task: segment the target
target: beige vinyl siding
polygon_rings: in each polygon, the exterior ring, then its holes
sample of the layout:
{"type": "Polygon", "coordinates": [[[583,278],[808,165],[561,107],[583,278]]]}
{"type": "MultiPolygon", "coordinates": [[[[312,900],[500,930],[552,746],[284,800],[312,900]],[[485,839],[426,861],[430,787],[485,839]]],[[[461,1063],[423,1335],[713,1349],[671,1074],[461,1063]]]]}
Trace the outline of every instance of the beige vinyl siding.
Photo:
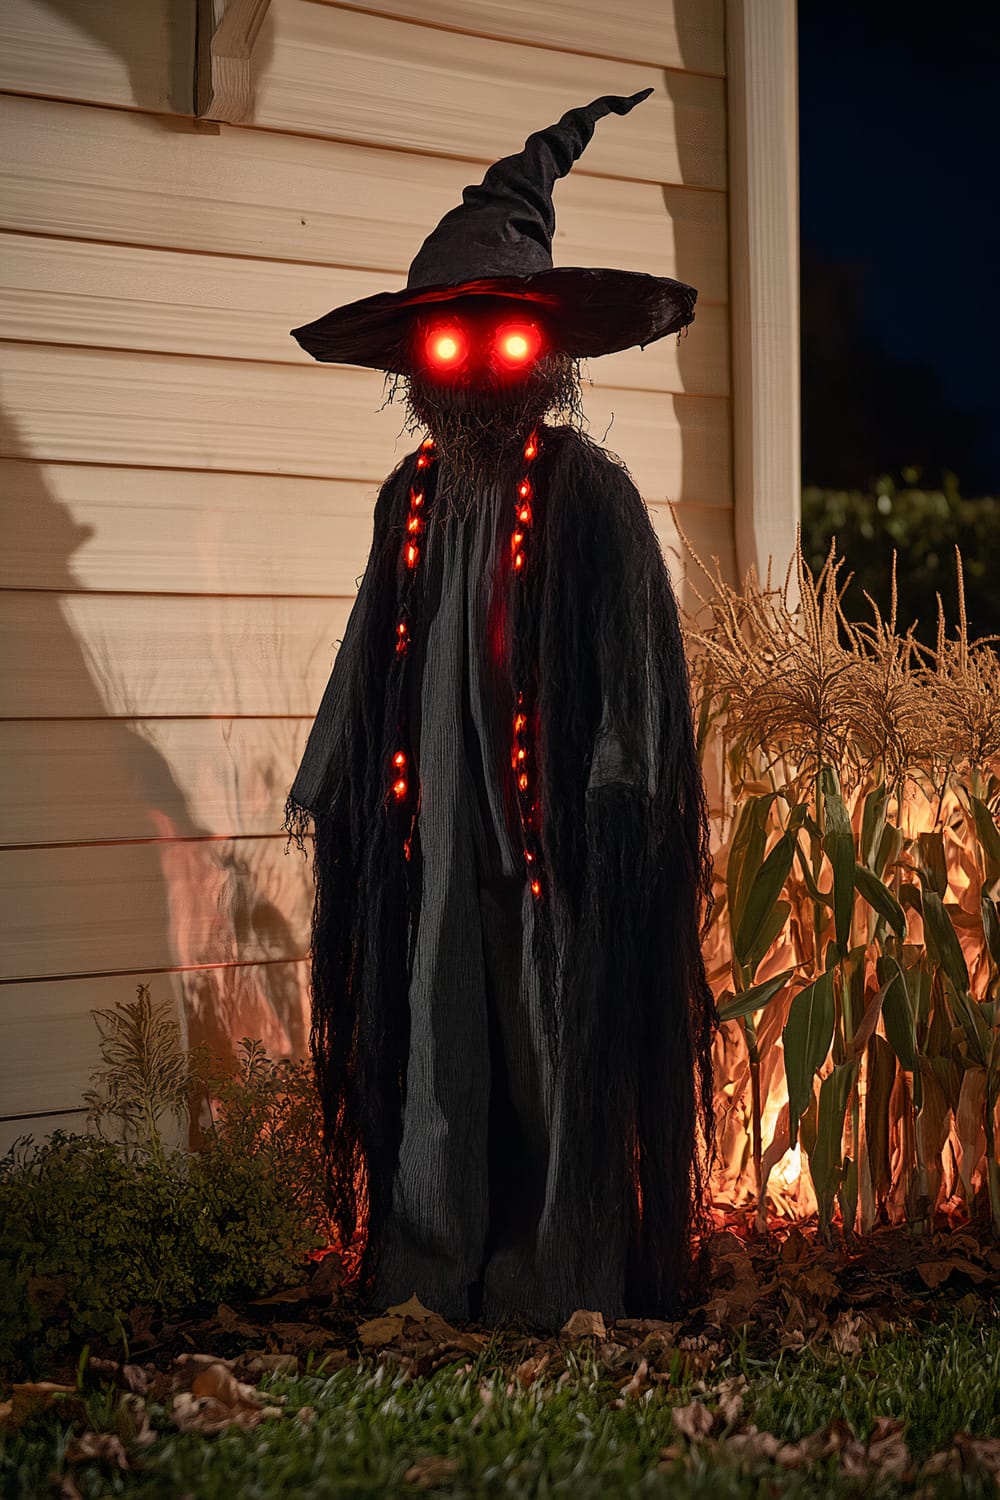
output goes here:
{"type": "MultiPolygon", "coordinates": [[[[0,120],[5,148],[0,161],[0,226],[75,240],[111,241],[382,273],[379,289],[396,286],[427,231],[459,200],[463,187],[483,171],[467,162],[170,118],[0,95],[0,120]]],[[[728,283],[726,201],[722,193],[694,191],[673,183],[654,184],[589,176],[580,170],[586,157],[555,187],[556,223],[553,253],[556,264],[597,264],[693,278],[701,303],[726,303],[728,283]]],[[[523,124],[511,117],[506,150],[523,138],[523,124]]]]}
{"type": "MultiPolygon", "coordinates": [[[[312,366],[313,361],[288,333],[287,319],[295,326],[315,316],[315,307],[349,302],[383,290],[386,273],[193,254],[127,245],[91,244],[10,234],[0,270],[0,323],[7,337],[97,347],[192,354],[312,366]]],[[[644,349],[632,348],[591,362],[589,375],[600,387],[728,395],[726,305],[698,300],[696,337],[662,339],[644,349]]]]}
{"type": "Polygon", "coordinates": [[[280,834],[283,803],[366,562],[376,488],[408,446],[399,406],[383,410],[380,375],[310,361],[287,330],[341,302],[400,284],[421,239],[490,160],[518,148],[526,132],[603,92],[658,91],[628,122],[606,121],[572,176],[556,187],[555,263],[618,266],[681,277],[699,287],[698,318],[687,336],[591,363],[584,397],[592,433],[629,462],[679,585],[685,564],[668,501],[696,546],[733,567],[722,2],[632,0],[613,14],[593,0],[377,6],[379,13],[311,0],[273,0],[255,49],[255,110],[246,128],[190,119],[191,41],[167,0],[9,1],[1,14],[0,346],[6,546],[0,558],[0,622],[7,664],[0,703],[0,854],[6,930],[0,1008],[0,1117],[0,1148],[22,1130],[82,1125],[74,1110],[98,1055],[90,1010],[133,998],[138,982],[176,1005],[191,1041],[258,1035],[277,1053],[305,1045],[309,866],[280,834]]]}

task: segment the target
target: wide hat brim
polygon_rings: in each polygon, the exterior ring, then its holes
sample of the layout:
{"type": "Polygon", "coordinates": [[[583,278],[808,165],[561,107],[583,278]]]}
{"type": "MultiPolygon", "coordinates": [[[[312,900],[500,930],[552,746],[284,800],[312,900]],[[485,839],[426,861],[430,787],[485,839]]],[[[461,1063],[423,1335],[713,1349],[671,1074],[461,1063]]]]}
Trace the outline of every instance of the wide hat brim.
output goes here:
{"type": "Polygon", "coordinates": [[[502,296],[535,303],[552,330],[557,350],[576,358],[594,357],[648,344],[687,325],[693,320],[697,290],[677,280],[635,272],[590,268],[557,267],[523,276],[498,276],[377,294],[332,310],[321,318],[290,331],[303,349],[319,361],[359,365],[406,375],[411,369],[406,334],[407,311],[465,296],[502,296]]]}

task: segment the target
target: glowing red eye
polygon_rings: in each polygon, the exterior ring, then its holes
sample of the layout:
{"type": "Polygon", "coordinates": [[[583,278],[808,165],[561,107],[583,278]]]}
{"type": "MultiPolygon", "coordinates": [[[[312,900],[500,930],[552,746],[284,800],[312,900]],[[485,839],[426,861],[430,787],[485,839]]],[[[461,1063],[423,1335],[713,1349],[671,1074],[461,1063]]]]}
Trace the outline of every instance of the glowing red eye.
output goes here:
{"type": "Polygon", "coordinates": [[[433,328],[426,339],[426,351],[430,363],[440,368],[454,368],[462,362],[466,353],[466,341],[463,331],[455,325],[450,324],[433,328]]]}
{"type": "Polygon", "coordinates": [[[538,330],[534,324],[510,324],[502,327],[497,334],[497,346],[501,359],[510,367],[524,366],[538,356],[541,346],[541,338],[538,330]]]}

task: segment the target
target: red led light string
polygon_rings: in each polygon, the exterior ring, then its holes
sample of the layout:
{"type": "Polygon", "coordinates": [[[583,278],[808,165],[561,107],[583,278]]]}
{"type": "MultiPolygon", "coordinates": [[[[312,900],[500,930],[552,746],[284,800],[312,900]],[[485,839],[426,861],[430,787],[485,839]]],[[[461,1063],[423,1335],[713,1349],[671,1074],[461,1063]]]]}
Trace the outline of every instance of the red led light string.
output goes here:
{"type": "MultiPolygon", "coordinates": [[[[532,747],[529,726],[529,715],[525,705],[523,692],[518,692],[514,717],[511,753],[522,833],[524,856],[532,894],[538,899],[542,894],[542,885],[539,871],[535,797],[532,785],[532,747]]],[[[518,486],[516,506],[516,523],[512,531],[510,544],[512,565],[519,576],[524,577],[530,537],[533,488],[527,471],[518,486]]],[[[538,435],[532,434],[526,443],[524,457],[528,466],[538,454],[538,435]]]]}
{"type": "MultiPolygon", "coordinates": [[[[410,489],[409,505],[402,556],[406,569],[416,569],[421,553],[420,538],[424,530],[425,522],[424,515],[425,495],[419,476],[410,489]]],[[[393,753],[389,766],[387,802],[405,803],[409,794],[408,756],[401,747],[393,753]]],[[[409,625],[404,613],[395,626],[395,655],[404,658],[409,650],[410,637],[409,625]]],[[[434,459],[434,442],[429,438],[422,443],[416,461],[417,471],[427,471],[434,459]]],[[[411,856],[411,842],[416,816],[414,808],[409,834],[403,844],[404,856],[408,861],[411,856]]]]}

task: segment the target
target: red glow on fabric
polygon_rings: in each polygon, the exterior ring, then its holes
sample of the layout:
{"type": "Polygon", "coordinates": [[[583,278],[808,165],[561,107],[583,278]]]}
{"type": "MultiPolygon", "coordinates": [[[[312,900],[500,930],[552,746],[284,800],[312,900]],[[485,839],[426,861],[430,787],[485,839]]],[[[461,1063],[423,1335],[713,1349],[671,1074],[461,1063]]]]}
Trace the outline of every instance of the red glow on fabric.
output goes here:
{"type": "Polygon", "coordinates": [[[407,781],[403,778],[399,778],[393,785],[393,791],[396,797],[401,800],[405,796],[407,789],[407,781]]]}
{"type": "Polygon", "coordinates": [[[406,765],[406,757],[404,752],[398,751],[394,756],[393,761],[394,765],[401,768],[406,765]]]}
{"type": "Polygon", "coordinates": [[[416,565],[419,554],[418,549],[412,544],[407,547],[406,554],[407,565],[412,568],[416,565]]]}

